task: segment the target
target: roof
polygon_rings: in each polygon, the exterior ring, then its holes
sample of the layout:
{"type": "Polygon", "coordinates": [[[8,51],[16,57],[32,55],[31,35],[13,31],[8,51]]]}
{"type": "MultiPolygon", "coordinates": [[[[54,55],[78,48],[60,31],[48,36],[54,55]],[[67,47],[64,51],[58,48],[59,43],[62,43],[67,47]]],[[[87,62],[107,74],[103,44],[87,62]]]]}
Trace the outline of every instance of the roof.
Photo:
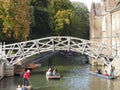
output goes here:
{"type": "Polygon", "coordinates": [[[120,10],[120,3],[117,3],[117,5],[111,9],[111,12],[115,12],[120,10]]]}

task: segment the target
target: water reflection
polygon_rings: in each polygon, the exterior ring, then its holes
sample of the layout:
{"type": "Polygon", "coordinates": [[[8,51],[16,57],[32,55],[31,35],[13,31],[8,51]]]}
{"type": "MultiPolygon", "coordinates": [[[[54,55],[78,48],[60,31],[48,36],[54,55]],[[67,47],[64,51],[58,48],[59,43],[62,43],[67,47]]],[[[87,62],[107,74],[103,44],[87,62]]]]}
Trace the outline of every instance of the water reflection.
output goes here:
{"type": "MultiPolygon", "coordinates": [[[[81,56],[70,57],[66,58],[61,57],[58,55],[57,55],[51,58],[51,66],[57,68],[61,74],[61,79],[55,80],[46,80],[45,75],[46,72],[48,68],[48,61],[46,61],[50,59],[47,59],[39,63],[42,63],[42,67],[38,70],[32,72],[31,75],[31,83],[34,89],[35,90],[119,90],[120,84],[120,78],[119,78],[115,80],[109,80],[102,78],[97,77],[92,75],[88,73],[89,69],[92,66],[85,64],[81,61],[81,56]]],[[[3,79],[0,83],[0,90],[15,90],[15,89],[17,85],[22,83],[22,78],[21,78],[18,76],[14,77],[8,77],[3,79]]],[[[83,60],[85,58],[83,57],[82,57],[83,60]]]]}

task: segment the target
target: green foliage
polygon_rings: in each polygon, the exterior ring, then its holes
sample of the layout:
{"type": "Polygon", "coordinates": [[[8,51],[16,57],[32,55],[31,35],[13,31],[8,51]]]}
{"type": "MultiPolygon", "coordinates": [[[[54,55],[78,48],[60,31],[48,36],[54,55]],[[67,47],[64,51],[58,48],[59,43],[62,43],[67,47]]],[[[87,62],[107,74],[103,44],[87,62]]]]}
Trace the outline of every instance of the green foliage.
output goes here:
{"type": "Polygon", "coordinates": [[[13,39],[18,39],[19,41],[26,40],[29,34],[29,29],[30,19],[28,11],[29,13],[29,6],[30,2],[29,0],[25,1],[17,0],[18,1],[14,0],[10,0],[10,2],[8,1],[9,2],[4,1],[0,1],[0,17],[3,21],[2,26],[3,24],[2,33],[4,33],[5,37],[13,39]]]}
{"type": "Polygon", "coordinates": [[[82,38],[89,39],[89,13],[87,8],[83,3],[75,2],[77,3],[72,3],[68,0],[50,0],[50,6],[49,4],[50,13],[51,13],[53,18],[54,32],[55,35],[61,35],[74,36],[82,38]]]}
{"type": "Polygon", "coordinates": [[[57,35],[62,35],[62,31],[63,33],[65,29],[65,27],[69,27],[70,23],[71,23],[71,19],[73,15],[73,10],[72,12],[73,7],[70,1],[68,0],[50,0],[50,7],[49,5],[50,13],[51,13],[53,18],[53,22],[54,28],[53,27],[54,31],[54,34],[57,35]]]}
{"type": "Polygon", "coordinates": [[[35,0],[31,2],[31,6],[34,8],[33,11],[33,21],[31,25],[31,29],[29,38],[32,39],[43,37],[47,36],[52,34],[52,22],[51,24],[52,20],[51,22],[52,19],[49,11],[47,6],[48,4],[48,0],[35,0]]]}
{"type": "Polygon", "coordinates": [[[54,15],[60,10],[63,11],[61,10],[65,10],[73,8],[73,7],[70,1],[68,0],[50,0],[50,6],[49,6],[51,14],[54,15]]]}
{"type": "Polygon", "coordinates": [[[73,36],[82,38],[89,39],[89,13],[87,7],[82,3],[72,3],[68,0],[10,0],[11,2],[0,1],[0,41],[6,41],[12,43],[17,41],[21,41],[29,39],[34,39],[48,36],[55,35],[73,36]]]}
{"type": "Polygon", "coordinates": [[[72,19],[71,29],[72,31],[72,36],[81,37],[79,38],[89,39],[89,13],[87,8],[83,3],[75,2],[73,4],[74,7],[73,12],[74,10],[74,15],[72,19]]]}
{"type": "Polygon", "coordinates": [[[3,21],[4,20],[0,19],[0,41],[2,41],[6,38],[5,37],[4,33],[2,33],[3,25],[3,21]]]}
{"type": "Polygon", "coordinates": [[[56,26],[55,24],[55,29],[58,36],[60,34],[60,30],[64,30],[65,25],[70,25],[71,21],[70,19],[71,19],[73,15],[73,11],[71,9],[67,9],[67,10],[58,11],[55,16],[55,22],[56,26]]]}

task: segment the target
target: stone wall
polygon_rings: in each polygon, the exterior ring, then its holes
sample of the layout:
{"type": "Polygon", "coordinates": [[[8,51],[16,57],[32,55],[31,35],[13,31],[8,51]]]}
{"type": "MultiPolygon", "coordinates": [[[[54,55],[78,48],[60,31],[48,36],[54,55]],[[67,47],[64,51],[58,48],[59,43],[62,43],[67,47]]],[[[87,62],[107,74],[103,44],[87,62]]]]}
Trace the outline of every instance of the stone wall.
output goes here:
{"type": "MultiPolygon", "coordinates": [[[[118,0],[101,0],[101,3],[97,4],[99,3],[92,3],[90,15],[90,40],[93,41],[97,41],[97,42],[106,44],[110,46],[114,45],[115,46],[119,46],[120,44],[120,36],[119,38],[120,34],[120,1],[118,0]],[[104,10],[102,7],[103,5],[105,8],[104,10]]],[[[104,52],[107,53],[110,55],[111,53],[111,55],[114,53],[110,52],[104,52]]],[[[120,55],[120,54],[118,51],[116,55],[120,55]]]]}
{"type": "Polygon", "coordinates": [[[98,60],[94,59],[90,57],[89,59],[89,63],[94,66],[94,65],[97,66],[102,65],[102,63],[98,60]]]}
{"type": "Polygon", "coordinates": [[[3,61],[0,61],[0,79],[1,79],[5,76],[14,76],[14,66],[11,65],[3,61]]]}
{"type": "Polygon", "coordinates": [[[6,63],[5,66],[5,73],[4,71],[5,75],[6,76],[14,76],[14,66],[11,65],[6,63]]]}
{"type": "Polygon", "coordinates": [[[1,61],[0,62],[0,81],[4,76],[4,67],[5,63],[1,61]]]}
{"type": "Polygon", "coordinates": [[[106,0],[106,9],[109,10],[113,8],[118,2],[117,0],[106,0]]]}
{"type": "MultiPolygon", "coordinates": [[[[99,40],[97,41],[108,45],[109,46],[110,46],[115,49],[117,49],[116,52],[115,56],[116,58],[109,64],[110,65],[106,67],[107,71],[110,72],[111,65],[113,65],[115,68],[115,76],[120,76],[120,51],[119,47],[116,46],[120,46],[120,0],[101,0],[101,3],[97,4],[98,3],[93,3],[91,7],[90,18],[90,40],[93,41],[99,40]],[[100,7],[105,7],[103,8],[100,7]]],[[[110,51],[106,51],[103,53],[107,53],[109,55],[114,55],[114,53],[110,51]]],[[[96,62],[93,58],[93,61],[91,61],[92,64],[96,63],[96,62]]]]}

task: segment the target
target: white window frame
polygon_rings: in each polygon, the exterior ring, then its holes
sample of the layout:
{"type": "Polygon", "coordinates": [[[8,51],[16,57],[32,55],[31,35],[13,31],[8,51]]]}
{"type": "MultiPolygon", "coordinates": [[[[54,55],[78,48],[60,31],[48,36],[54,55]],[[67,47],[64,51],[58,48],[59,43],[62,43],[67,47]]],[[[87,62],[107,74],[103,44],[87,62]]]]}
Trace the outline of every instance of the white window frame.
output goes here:
{"type": "Polygon", "coordinates": [[[102,31],[106,31],[106,16],[103,16],[102,21],[102,31]]]}

